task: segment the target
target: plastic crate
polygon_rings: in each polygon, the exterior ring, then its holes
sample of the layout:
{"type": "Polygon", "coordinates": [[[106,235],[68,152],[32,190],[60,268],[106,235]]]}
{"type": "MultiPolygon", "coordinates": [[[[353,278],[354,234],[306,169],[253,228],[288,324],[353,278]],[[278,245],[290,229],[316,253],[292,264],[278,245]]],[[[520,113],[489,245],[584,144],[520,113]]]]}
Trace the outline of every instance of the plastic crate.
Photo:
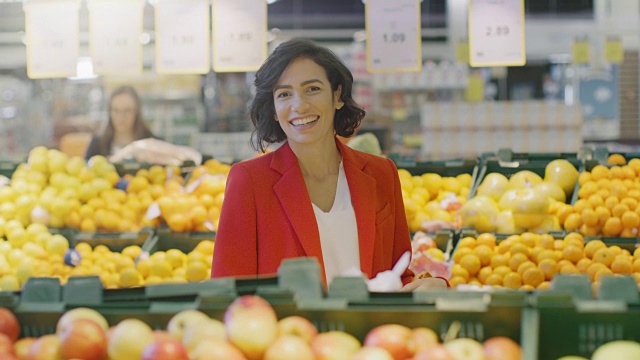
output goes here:
{"type": "Polygon", "coordinates": [[[4,160],[0,160],[0,175],[2,175],[10,179],[17,168],[19,164],[19,163],[11,161],[4,160]]]}
{"type": "Polygon", "coordinates": [[[77,232],[67,237],[71,248],[75,247],[78,243],[83,242],[89,244],[93,248],[99,245],[103,245],[107,247],[112,251],[117,252],[121,252],[125,247],[136,245],[142,247],[145,242],[155,234],[154,229],[150,228],[145,228],[138,232],[116,232],[112,233],[108,232],[97,232],[93,233],[87,232],[77,232]]]}
{"type": "Polygon", "coordinates": [[[167,226],[163,226],[156,229],[157,239],[151,239],[145,246],[144,250],[150,253],[157,251],[165,251],[171,249],[178,249],[185,253],[188,253],[194,249],[197,245],[199,243],[204,240],[215,240],[215,232],[172,232],[167,226]]]}

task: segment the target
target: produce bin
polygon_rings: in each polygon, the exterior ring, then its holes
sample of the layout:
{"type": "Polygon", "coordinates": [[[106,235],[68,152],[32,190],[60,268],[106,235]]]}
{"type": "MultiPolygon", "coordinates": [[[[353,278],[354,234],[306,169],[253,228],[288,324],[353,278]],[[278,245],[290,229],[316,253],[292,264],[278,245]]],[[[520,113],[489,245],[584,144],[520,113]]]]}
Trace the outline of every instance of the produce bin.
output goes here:
{"type": "Polygon", "coordinates": [[[161,226],[156,230],[157,238],[156,240],[150,239],[143,249],[151,253],[158,251],[165,251],[171,249],[178,249],[185,253],[189,252],[195,248],[197,244],[204,240],[215,240],[215,232],[174,232],[165,226],[161,226]]]}
{"type": "Polygon", "coordinates": [[[67,237],[71,248],[75,247],[78,243],[85,242],[89,244],[93,248],[99,245],[107,246],[111,251],[120,252],[125,248],[129,246],[136,245],[142,247],[145,242],[152,237],[155,233],[154,229],[150,228],[144,228],[138,232],[97,232],[93,233],[87,232],[76,232],[67,237]]]}
{"type": "Polygon", "coordinates": [[[14,172],[17,168],[19,164],[19,163],[11,161],[4,160],[0,160],[0,175],[7,177],[7,178],[11,178],[14,172]]]}

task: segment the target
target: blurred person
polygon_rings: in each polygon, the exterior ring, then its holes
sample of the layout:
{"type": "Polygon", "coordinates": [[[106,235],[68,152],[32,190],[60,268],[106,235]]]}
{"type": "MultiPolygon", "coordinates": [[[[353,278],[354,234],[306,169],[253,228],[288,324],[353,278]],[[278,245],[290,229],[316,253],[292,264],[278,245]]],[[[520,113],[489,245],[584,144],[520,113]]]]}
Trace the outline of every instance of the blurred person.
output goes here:
{"type": "MultiPolygon", "coordinates": [[[[264,153],[269,144],[284,142],[279,148],[262,156],[235,164],[230,171],[216,237],[216,246],[213,256],[212,277],[245,276],[276,274],[282,260],[302,256],[317,258],[326,287],[335,276],[352,275],[354,268],[370,279],[394,266],[405,252],[411,251],[410,235],[405,213],[397,169],[391,160],[352,149],[338,140],[337,136],[350,137],[365,115],[365,111],[352,99],[353,75],[332,51],[309,40],[293,39],[278,46],[255,74],[256,94],[250,106],[250,117],[255,128],[253,148],[264,153]]],[[[401,276],[403,290],[410,291],[420,287],[447,287],[446,280],[430,278],[419,279],[407,268],[401,276]]]]}

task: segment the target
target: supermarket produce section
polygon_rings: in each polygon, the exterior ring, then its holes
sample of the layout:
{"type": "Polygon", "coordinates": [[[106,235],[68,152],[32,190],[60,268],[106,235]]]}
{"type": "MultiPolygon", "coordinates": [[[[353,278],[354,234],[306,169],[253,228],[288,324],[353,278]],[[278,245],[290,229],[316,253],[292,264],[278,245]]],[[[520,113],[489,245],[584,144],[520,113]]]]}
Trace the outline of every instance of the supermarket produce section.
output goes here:
{"type": "Polygon", "coordinates": [[[418,276],[444,276],[451,285],[451,289],[401,293],[370,292],[363,277],[339,277],[324,289],[318,263],[312,258],[285,259],[276,275],[253,278],[209,279],[216,231],[229,165],[210,158],[201,165],[163,166],[136,163],[112,164],[100,156],[85,162],[52,149],[37,146],[23,163],[2,162],[0,171],[6,180],[0,191],[0,358],[5,359],[525,359],[618,359],[640,358],[640,247],[640,157],[632,153],[609,153],[601,149],[584,149],[577,153],[517,153],[505,150],[471,159],[417,163],[391,156],[398,167],[407,218],[413,237],[413,254],[410,267],[418,276]]]}

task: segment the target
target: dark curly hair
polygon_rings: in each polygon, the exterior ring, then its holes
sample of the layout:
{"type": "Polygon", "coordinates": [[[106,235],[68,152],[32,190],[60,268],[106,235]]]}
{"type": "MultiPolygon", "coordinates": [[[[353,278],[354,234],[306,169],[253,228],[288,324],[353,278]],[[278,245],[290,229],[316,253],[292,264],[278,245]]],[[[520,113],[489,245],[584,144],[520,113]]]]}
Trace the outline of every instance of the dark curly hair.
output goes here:
{"type": "Polygon", "coordinates": [[[309,58],[324,69],[334,92],[341,86],[341,92],[340,99],[345,105],[335,113],[334,126],[336,134],[345,137],[351,136],[359,125],[366,113],[352,98],[352,91],[353,77],[350,71],[332,51],[308,39],[293,39],[279,45],[269,56],[256,73],[254,84],[256,88],[256,93],[250,107],[250,117],[255,128],[252,138],[252,147],[258,151],[265,152],[268,145],[286,140],[286,135],[278,122],[273,120],[276,118],[273,92],[278,80],[289,64],[294,60],[301,57],[309,58]]]}

